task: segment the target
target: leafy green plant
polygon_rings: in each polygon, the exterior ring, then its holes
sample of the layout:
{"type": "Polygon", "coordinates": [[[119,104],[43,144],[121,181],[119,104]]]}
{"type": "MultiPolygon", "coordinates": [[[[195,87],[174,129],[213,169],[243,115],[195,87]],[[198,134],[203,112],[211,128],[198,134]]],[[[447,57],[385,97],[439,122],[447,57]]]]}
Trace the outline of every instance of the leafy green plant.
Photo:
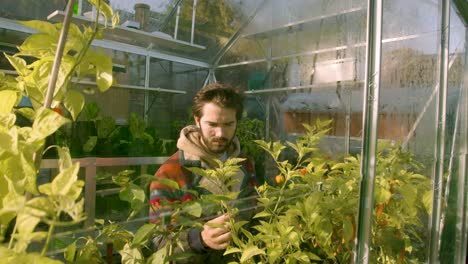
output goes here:
{"type": "MultiPolygon", "coordinates": [[[[326,133],[329,122],[317,122],[314,126],[304,125],[308,133],[294,142],[274,142],[256,141],[277,163],[279,174],[275,178],[277,185],[264,184],[258,188],[259,202],[263,210],[256,215],[259,222],[251,228],[255,231],[242,229],[236,233],[244,233],[244,238],[234,238],[233,243],[226,253],[237,255],[240,263],[265,263],[302,262],[348,263],[352,258],[352,252],[356,235],[356,218],[359,195],[360,169],[360,157],[348,156],[342,161],[334,161],[320,155],[316,146],[321,136],[326,133]],[[280,160],[280,155],[287,147],[292,148],[297,155],[285,160],[280,160]]],[[[412,155],[395,146],[385,142],[380,142],[377,158],[377,173],[376,177],[374,217],[370,262],[375,263],[388,263],[419,262],[417,251],[423,251],[422,240],[419,234],[423,234],[423,222],[430,208],[430,180],[417,172],[420,168],[419,164],[412,159],[412,155]]]]}
{"type": "Polygon", "coordinates": [[[152,136],[147,133],[146,132],[147,125],[145,121],[139,117],[136,113],[131,113],[128,120],[129,127],[131,134],[131,135],[134,140],[139,139],[143,140],[150,144],[153,144],[154,140],[152,136]]]}
{"type": "Polygon", "coordinates": [[[237,138],[238,137],[241,147],[242,152],[247,156],[253,159],[255,166],[256,171],[256,175],[260,182],[263,183],[265,179],[264,178],[264,169],[265,153],[254,140],[264,140],[265,123],[258,119],[245,117],[240,120],[237,127],[236,134],[237,138]]]}
{"type": "MultiPolygon", "coordinates": [[[[330,122],[318,122],[312,126],[305,125],[307,133],[293,142],[275,142],[255,141],[275,160],[279,173],[274,177],[275,184],[265,183],[258,187],[258,208],[253,221],[248,222],[235,217],[239,214],[238,205],[233,202],[238,193],[230,191],[230,186],[236,183],[232,177],[239,168],[240,159],[230,159],[223,163],[219,161],[216,169],[188,168],[196,174],[208,178],[220,189],[217,193],[198,192],[197,188],[189,191],[196,199],[192,201],[162,202],[166,217],[162,217],[156,224],[146,224],[140,227],[120,252],[129,260],[144,259],[152,263],[169,263],[174,260],[188,258],[192,255],[180,251],[181,237],[190,227],[203,228],[200,219],[222,213],[234,216],[230,222],[233,239],[225,254],[233,257],[233,263],[347,263],[351,261],[356,235],[357,222],[356,218],[359,195],[360,169],[360,157],[347,156],[342,160],[333,160],[321,154],[317,146],[322,136],[327,133],[330,122]],[[155,237],[167,241],[157,251],[144,255],[148,241],[155,237]],[[287,148],[294,150],[295,156],[280,160],[287,148]]],[[[431,206],[431,185],[429,179],[417,173],[422,168],[412,155],[383,140],[379,145],[377,156],[377,170],[375,190],[374,220],[372,228],[372,244],[370,250],[370,263],[418,263],[424,259],[424,223],[431,206]]],[[[120,196],[130,203],[138,212],[146,202],[141,185],[133,184],[128,175],[121,175],[122,179],[118,180],[123,188],[120,196]]],[[[147,175],[146,181],[157,180],[173,188],[176,193],[188,191],[180,190],[177,183],[166,179],[157,179],[147,175]]]]}
{"type": "MultiPolygon", "coordinates": [[[[79,164],[71,161],[68,149],[56,146],[48,149],[56,149],[59,157],[59,174],[50,182],[37,186],[36,181],[44,146],[45,139],[70,121],[58,113],[43,106],[58,41],[62,24],[53,24],[42,21],[27,21],[22,24],[38,31],[27,38],[21,45],[17,54],[5,56],[19,75],[13,78],[0,74],[0,95],[2,102],[0,109],[0,190],[0,238],[0,258],[10,263],[59,263],[45,256],[56,228],[80,223],[84,219],[83,210],[84,203],[81,194],[83,183],[78,177],[79,164]],[[32,101],[33,108],[15,109],[23,95],[32,101]],[[32,126],[19,126],[15,124],[17,113],[31,120],[32,126]],[[30,243],[39,242],[43,247],[37,252],[30,249],[30,243]],[[24,57],[34,58],[29,64],[24,57]],[[7,233],[8,226],[12,227],[11,232],[7,233]]],[[[71,24],[63,55],[51,106],[55,108],[61,104],[75,121],[84,106],[84,98],[80,91],[74,89],[72,81],[90,75],[94,75],[100,91],[106,91],[112,83],[112,64],[110,58],[103,54],[89,49],[91,43],[94,38],[102,36],[102,29],[96,22],[93,27],[84,26],[81,30],[77,25],[71,24]]],[[[112,18],[114,26],[118,21],[118,17],[108,5],[98,0],[89,0],[108,20],[112,18]]]]}
{"type": "Polygon", "coordinates": [[[84,110],[85,116],[87,121],[95,121],[98,117],[100,112],[100,108],[99,107],[95,101],[94,101],[87,103],[84,108],[84,110]]]}

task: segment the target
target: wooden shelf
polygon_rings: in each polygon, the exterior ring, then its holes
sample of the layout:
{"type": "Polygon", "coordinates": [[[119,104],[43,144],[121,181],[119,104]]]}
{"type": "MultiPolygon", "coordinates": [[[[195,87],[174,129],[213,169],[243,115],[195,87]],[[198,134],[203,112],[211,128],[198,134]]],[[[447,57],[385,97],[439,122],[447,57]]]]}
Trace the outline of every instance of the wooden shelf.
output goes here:
{"type": "MultiPolygon", "coordinates": [[[[206,50],[205,46],[200,45],[180,40],[174,39],[170,36],[164,33],[155,32],[147,32],[137,29],[120,26],[116,26],[115,28],[104,32],[104,39],[105,39],[132,44],[137,46],[148,47],[155,45],[171,49],[187,51],[195,51],[206,50]]],[[[54,22],[62,22],[65,14],[63,11],[57,10],[48,15],[47,19],[54,22]]],[[[73,15],[72,22],[79,25],[83,24],[90,25],[94,21],[84,16],[73,15]]]]}

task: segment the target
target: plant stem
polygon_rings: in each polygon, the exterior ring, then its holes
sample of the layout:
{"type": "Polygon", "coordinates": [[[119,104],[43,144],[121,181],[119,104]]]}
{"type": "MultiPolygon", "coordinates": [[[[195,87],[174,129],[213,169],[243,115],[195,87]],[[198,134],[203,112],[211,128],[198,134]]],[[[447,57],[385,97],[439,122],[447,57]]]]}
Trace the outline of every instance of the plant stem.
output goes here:
{"type": "Polygon", "coordinates": [[[46,241],[44,247],[43,247],[41,252],[41,256],[44,256],[46,254],[50,244],[52,237],[53,234],[55,229],[55,219],[50,226],[48,232],[46,241]]]}
{"type": "Polygon", "coordinates": [[[15,220],[15,224],[12,232],[11,235],[8,247],[8,249],[11,249],[13,245],[14,235],[16,232],[17,227],[17,223],[15,220]]]}

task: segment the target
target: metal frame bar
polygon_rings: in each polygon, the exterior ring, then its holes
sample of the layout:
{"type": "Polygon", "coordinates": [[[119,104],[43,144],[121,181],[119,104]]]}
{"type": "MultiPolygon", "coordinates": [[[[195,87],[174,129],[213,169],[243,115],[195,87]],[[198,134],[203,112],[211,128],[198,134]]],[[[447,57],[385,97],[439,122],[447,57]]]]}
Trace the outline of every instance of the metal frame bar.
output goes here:
{"type": "MultiPolygon", "coordinates": [[[[241,36],[245,38],[253,37],[259,35],[266,35],[278,32],[279,31],[285,31],[295,27],[300,28],[304,25],[308,23],[319,21],[321,21],[332,18],[335,18],[339,16],[348,14],[356,12],[360,12],[366,10],[362,7],[356,7],[345,10],[339,11],[334,13],[330,13],[325,15],[321,15],[314,17],[300,20],[288,23],[274,28],[270,30],[269,30],[256,33],[245,34],[241,36]]],[[[322,12],[324,11],[322,7],[322,12]]]]}
{"type": "Polygon", "coordinates": [[[193,0],[193,5],[192,16],[191,33],[190,43],[193,44],[194,42],[195,23],[196,14],[197,0],[193,0]]]}
{"type": "Polygon", "coordinates": [[[264,6],[267,1],[268,0],[263,0],[257,7],[253,14],[248,17],[239,28],[231,37],[226,43],[217,53],[214,57],[211,64],[212,64],[214,68],[219,68],[218,64],[221,59],[226,53],[234,44],[241,36],[241,34],[240,34],[244,29],[252,20],[256,15],[260,9],[264,6]]]}
{"type": "Polygon", "coordinates": [[[458,175],[459,179],[458,186],[459,200],[462,204],[458,207],[459,213],[459,223],[456,224],[461,226],[461,241],[458,252],[456,254],[460,263],[468,259],[467,253],[468,243],[468,169],[467,171],[468,165],[468,63],[467,65],[468,57],[468,28],[465,31],[465,60],[463,84],[462,88],[464,92],[461,101],[461,119],[460,136],[461,134],[460,142],[458,175]]]}
{"type": "MultiPolygon", "coordinates": [[[[295,57],[308,56],[312,56],[316,54],[345,50],[352,48],[365,47],[367,43],[358,43],[351,46],[347,45],[337,46],[339,47],[328,48],[317,50],[298,53],[288,55],[280,56],[276,56],[271,58],[272,61],[295,57]]],[[[430,33],[416,34],[400,37],[391,38],[383,39],[382,42],[384,44],[404,40],[409,40],[418,38],[425,35],[434,34],[433,32],[428,32],[430,33]]],[[[266,62],[266,59],[255,59],[255,60],[226,64],[220,65],[216,68],[222,68],[239,66],[243,65],[259,63],[266,62]]]]}
{"type": "Polygon", "coordinates": [[[429,263],[439,263],[441,227],[440,223],[442,206],[442,193],[443,185],[444,163],[445,141],[446,119],[447,89],[448,81],[449,40],[450,34],[450,0],[443,0],[441,3],[440,15],[441,31],[439,56],[439,85],[437,101],[436,116],[436,145],[434,151],[433,178],[433,188],[432,215],[429,223],[430,233],[430,242],[428,255],[429,263]]]}
{"type": "Polygon", "coordinates": [[[354,263],[368,263],[370,251],[372,220],[374,193],[375,171],[375,158],[377,146],[378,123],[380,82],[381,58],[382,36],[382,0],[368,0],[367,21],[367,38],[365,82],[363,105],[363,134],[362,149],[360,194],[358,214],[357,240],[354,258],[354,263]]]}
{"type": "Polygon", "coordinates": [[[145,61],[145,76],[144,85],[145,89],[144,98],[144,112],[143,114],[144,120],[147,124],[148,123],[148,119],[149,103],[149,92],[147,88],[149,87],[150,77],[150,56],[146,56],[145,61]]]}
{"type": "Polygon", "coordinates": [[[174,35],[174,39],[177,39],[178,31],[179,20],[180,14],[180,5],[177,4],[176,18],[175,22],[174,35]]]}
{"type": "MultiPolygon", "coordinates": [[[[336,87],[336,82],[331,83],[319,84],[318,84],[299,86],[282,87],[278,88],[273,88],[258,90],[252,90],[246,91],[243,93],[248,94],[258,94],[276,92],[284,92],[301,90],[314,89],[318,90],[322,89],[326,89],[330,88],[330,86],[336,87]]],[[[356,84],[361,84],[364,82],[360,81],[351,81],[347,82],[341,82],[342,87],[356,87],[356,84]]]]}
{"type": "MultiPolygon", "coordinates": [[[[124,43],[117,42],[112,40],[99,40],[95,39],[92,43],[92,46],[115,50],[138,55],[145,56],[149,56],[152,58],[154,58],[176,62],[204,68],[210,68],[210,64],[206,62],[185,58],[180,57],[173,55],[160,52],[153,50],[149,50],[146,48],[124,43]]],[[[29,34],[36,33],[36,31],[30,28],[24,26],[17,22],[16,21],[0,17],[0,28],[16,31],[29,34]]]]}

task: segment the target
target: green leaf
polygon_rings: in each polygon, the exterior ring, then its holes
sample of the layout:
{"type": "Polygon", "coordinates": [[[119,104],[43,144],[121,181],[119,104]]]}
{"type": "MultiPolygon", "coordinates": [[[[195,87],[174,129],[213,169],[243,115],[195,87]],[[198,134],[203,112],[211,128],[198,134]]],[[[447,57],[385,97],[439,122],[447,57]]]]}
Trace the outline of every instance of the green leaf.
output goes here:
{"type": "Polygon", "coordinates": [[[13,127],[16,121],[16,117],[15,114],[11,113],[7,113],[3,114],[0,114],[0,127],[2,126],[9,129],[13,127]]]}
{"type": "Polygon", "coordinates": [[[343,218],[343,234],[345,241],[349,241],[351,240],[353,235],[353,231],[352,222],[347,219],[348,218],[343,218]]]}
{"type": "Polygon", "coordinates": [[[133,245],[135,246],[144,245],[148,239],[152,234],[154,229],[155,229],[155,225],[153,224],[145,224],[138,229],[134,236],[132,244],[133,245]]]}
{"type": "Polygon", "coordinates": [[[87,55],[87,59],[96,67],[96,83],[99,88],[101,92],[108,90],[111,86],[113,82],[112,69],[113,65],[110,57],[106,55],[101,53],[97,53],[89,50],[87,55]]]}
{"type": "Polygon", "coordinates": [[[161,248],[150,256],[147,263],[150,264],[167,264],[166,258],[168,250],[167,247],[170,245],[166,244],[166,246],[161,248]]]}
{"type": "Polygon", "coordinates": [[[77,179],[78,172],[80,167],[78,162],[76,162],[69,168],[64,170],[57,175],[54,179],[51,184],[51,193],[54,195],[63,195],[63,196],[67,195],[71,191],[73,186],[77,179]]]}
{"type": "Polygon", "coordinates": [[[32,71],[27,68],[27,64],[25,60],[20,57],[15,56],[11,56],[7,54],[5,54],[5,56],[16,71],[19,75],[24,76],[28,75],[28,74],[32,71]]]}
{"type": "Polygon", "coordinates": [[[127,243],[124,247],[119,253],[122,257],[121,262],[124,264],[139,264],[144,263],[144,259],[142,254],[138,248],[133,248],[128,244],[127,243]]]}
{"type": "Polygon", "coordinates": [[[256,218],[267,217],[271,216],[271,213],[270,213],[266,211],[262,211],[258,213],[252,218],[256,218]]]}
{"type": "Polygon", "coordinates": [[[111,23],[112,28],[113,28],[119,25],[120,18],[118,13],[114,13],[114,15],[112,17],[112,25],[111,23]]]}
{"type": "Polygon", "coordinates": [[[0,126],[0,157],[2,157],[5,153],[9,153],[11,155],[18,155],[18,131],[15,127],[11,129],[5,128],[7,127],[0,126]]]}
{"type": "Polygon", "coordinates": [[[310,252],[306,252],[306,253],[308,256],[310,260],[322,261],[321,260],[323,259],[321,258],[315,254],[310,252]]]}
{"type": "Polygon", "coordinates": [[[74,261],[76,254],[77,250],[76,249],[76,242],[72,242],[74,243],[69,244],[66,248],[64,252],[64,257],[66,261],[72,263],[74,261]]]}
{"type": "Polygon", "coordinates": [[[96,145],[97,143],[97,136],[89,136],[88,140],[86,142],[83,146],[83,151],[88,153],[92,151],[96,145]]]}
{"type": "Polygon", "coordinates": [[[224,166],[226,167],[230,166],[234,166],[246,160],[245,158],[229,158],[229,159],[225,161],[224,166]]]}
{"type": "Polygon", "coordinates": [[[40,197],[36,197],[26,202],[27,209],[27,213],[37,217],[53,216],[55,212],[55,208],[53,202],[52,204],[51,200],[44,196],[40,197]]]}
{"type": "Polygon", "coordinates": [[[126,186],[130,181],[130,178],[128,174],[122,173],[118,173],[117,175],[113,175],[112,177],[112,181],[116,184],[122,187],[126,186]]]}
{"type": "Polygon", "coordinates": [[[63,103],[65,107],[70,113],[72,117],[73,120],[76,121],[84,106],[85,101],[84,97],[80,92],[76,90],[71,89],[67,91],[63,100],[63,103]]]}
{"type": "MultiPolygon", "coordinates": [[[[39,255],[41,254],[35,253],[21,254],[17,254],[13,252],[12,255],[7,258],[5,258],[4,253],[1,249],[0,251],[0,259],[5,260],[7,264],[8,263],[27,264],[32,263],[37,264],[35,263],[46,264],[62,264],[62,262],[57,260],[52,259],[39,255]]],[[[0,248],[3,249],[3,247],[0,248]]]]}
{"type": "Polygon", "coordinates": [[[73,166],[73,164],[68,147],[58,147],[57,145],[57,149],[59,160],[59,171],[62,171],[67,169],[73,166]]]}
{"type": "Polygon", "coordinates": [[[57,35],[60,33],[59,32],[57,28],[54,24],[44,21],[40,20],[32,20],[28,21],[17,21],[27,27],[37,30],[37,31],[46,33],[52,35],[57,35]]]}
{"type": "Polygon", "coordinates": [[[28,142],[31,142],[43,139],[52,134],[59,128],[65,124],[70,122],[70,120],[64,117],[52,110],[41,107],[37,112],[37,114],[33,124],[31,133],[28,142]]]}
{"type": "Polygon", "coordinates": [[[223,255],[233,254],[234,253],[238,253],[242,252],[242,250],[236,247],[230,247],[232,248],[228,248],[227,251],[226,249],[223,255]]]}
{"type": "Polygon", "coordinates": [[[155,177],[151,180],[158,182],[162,183],[162,184],[166,185],[171,188],[176,190],[180,189],[179,186],[179,185],[176,181],[168,179],[163,178],[159,178],[155,177]]]}
{"type": "Polygon", "coordinates": [[[279,156],[281,152],[281,151],[286,147],[282,145],[280,141],[275,141],[277,142],[273,142],[273,151],[272,151],[274,159],[277,160],[278,160],[279,156]]]}
{"type": "Polygon", "coordinates": [[[189,204],[183,207],[183,211],[195,217],[200,217],[202,213],[202,207],[200,203],[196,202],[189,204]]]}
{"type": "Polygon", "coordinates": [[[187,167],[186,169],[193,173],[197,175],[199,175],[203,177],[210,177],[211,175],[209,171],[210,170],[206,170],[202,168],[196,167],[187,167]]]}
{"type": "Polygon", "coordinates": [[[111,19],[113,12],[112,8],[104,1],[100,0],[88,0],[88,2],[98,9],[104,16],[107,22],[110,18],[111,19]]]}
{"type": "Polygon", "coordinates": [[[35,216],[33,216],[28,212],[19,212],[17,216],[16,221],[16,225],[18,232],[22,234],[23,236],[27,236],[31,234],[34,230],[39,222],[40,222],[40,218],[35,216]]]}
{"type": "Polygon", "coordinates": [[[15,111],[24,117],[31,121],[33,121],[35,116],[36,115],[34,110],[30,108],[25,107],[18,109],[15,111]]]}
{"type": "Polygon", "coordinates": [[[384,203],[388,201],[391,197],[392,195],[390,191],[381,187],[377,187],[375,191],[375,202],[376,204],[380,203],[384,203]]]}
{"type": "Polygon", "coordinates": [[[247,248],[243,251],[240,261],[241,263],[251,259],[253,256],[258,255],[265,255],[265,252],[257,247],[258,246],[251,246],[247,248]]]}
{"type": "Polygon", "coordinates": [[[17,102],[18,98],[18,93],[17,91],[9,90],[1,90],[0,93],[0,98],[2,98],[2,101],[0,105],[0,114],[2,114],[11,113],[13,108],[17,102]]]}
{"type": "Polygon", "coordinates": [[[426,211],[429,215],[432,214],[432,207],[433,193],[430,189],[429,191],[427,191],[423,194],[422,201],[424,207],[426,211]]]}
{"type": "Polygon", "coordinates": [[[34,34],[28,37],[18,48],[20,52],[15,55],[30,56],[38,58],[43,58],[49,56],[53,57],[55,54],[58,38],[58,36],[53,36],[43,33],[38,34],[34,34]]]}
{"type": "Polygon", "coordinates": [[[12,179],[14,179],[15,183],[21,183],[21,188],[25,188],[29,193],[37,194],[36,177],[36,170],[32,158],[32,154],[31,156],[24,152],[23,152],[18,156],[14,156],[10,157],[3,161],[2,167],[3,171],[6,175],[12,179]],[[22,183],[21,180],[25,180],[22,183]]]}
{"type": "Polygon", "coordinates": [[[119,194],[120,199],[126,201],[130,202],[132,206],[132,208],[139,205],[139,203],[144,203],[145,199],[146,199],[145,192],[141,187],[135,184],[131,183],[128,186],[122,189],[121,190],[119,194]]]}

